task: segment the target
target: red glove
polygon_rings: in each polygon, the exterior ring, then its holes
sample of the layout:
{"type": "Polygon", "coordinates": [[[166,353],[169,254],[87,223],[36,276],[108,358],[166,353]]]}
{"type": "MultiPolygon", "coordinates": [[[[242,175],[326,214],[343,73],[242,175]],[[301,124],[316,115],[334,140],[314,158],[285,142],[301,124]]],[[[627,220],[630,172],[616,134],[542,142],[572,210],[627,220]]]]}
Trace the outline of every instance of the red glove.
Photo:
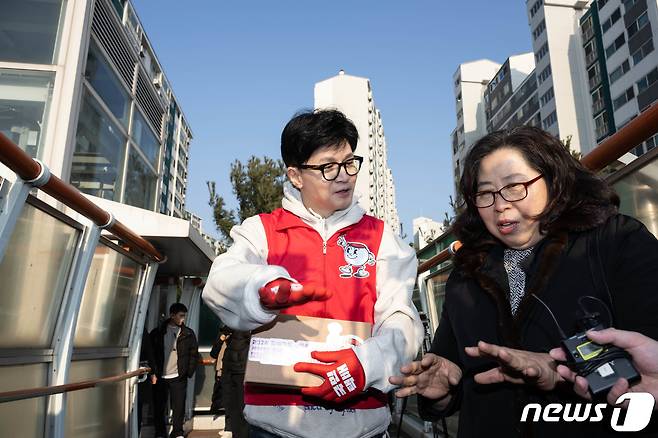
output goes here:
{"type": "Polygon", "coordinates": [[[297,372],[308,372],[324,378],[324,383],[318,386],[302,388],[301,390],[304,395],[321,398],[330,402],[341,403],[353,397],[363,393],[365,386],[365,376],[363,368],[353,349],[349,348],[343,350],[322,352],[316,351],[311,353],[312,358],[329,364],[321,364],[301,362],[295,364],[293,369],[297,372]]]}
{"type": "Polygon", "coordinates": [[[268,309],[273,310],[280,309],[297,305],[303,304],[309,301],[323,301],[331,297],[332,294],[325,290],[320,288],[306,287],[302,285],[283,278],[279,278],[268,283],[259,289],[259,295],[262,306],[268,309]]]}

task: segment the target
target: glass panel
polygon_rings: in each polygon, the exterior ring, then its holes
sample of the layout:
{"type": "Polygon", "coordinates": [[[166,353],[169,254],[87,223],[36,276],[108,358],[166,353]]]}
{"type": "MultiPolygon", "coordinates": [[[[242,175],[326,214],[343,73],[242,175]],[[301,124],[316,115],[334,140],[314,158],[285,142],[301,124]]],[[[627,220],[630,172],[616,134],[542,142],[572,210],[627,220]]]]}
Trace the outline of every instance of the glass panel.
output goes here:
{"type": "Polygon", "coordinates": [[[153,132],[138,109],[134,110],[132,133],[131,135],[140,148],[144,153],[151,164],[157,168],[160,149],[160,144],[158,139],[153,132]]]}
{"type": "Polygon", "coordinates": [[[86,283],[76,328],[74,347],[127,347],[130,328],[140,281],[141,265],[124,255],[101,243],[97,246],[86,283]]]}
{"type": "MultiPolygon", "coordinates": [[[[216,369],[214,364],[212,365],[199,365],[194,376],[195,382],[195,396],[194,407],[195,409],[206,408],[210,409],[212,402],[212,395],[214,386],[216,369]]],[[[209,353],[200,353],[203,360],[204,359],[212,359],[209,355],[209,353]]]]}
{"type": "MultiPolygon", "coordinates": [[[[0,131],[33,157],[39,157],[46,131],[46,126],[55,78],[54,72],[45,72],[5,69],[0,69],[0,131]]],[[[0,52],[4,45],[0,42],[0,52]]]]}
{"type": "MultiPolygon", "coordinates": [[[[78,391],[70,392],[67,397],[66,428],[65,436],[69,438],[82,437],[86,438],[107,437],[119,437],[128,436],[125,432],[125,380],[117,383],[78,391]]],[[[75,382],[121,374],[125,372],[125,360],[121,358],[71,362],[69,382],[75,382]]]]}
{"type": "MultiPolygon", "coordinates": [[[[46,397],[41,397],[4,403],[0,403],[0,425],[2,425],[2,436],[27,438],[31,437],[40,438],[44,436],[44,429],[46,409],[46,397]]],[[[0,366],[0,392],[46,386],[47,384],[46,377],[48,365],[40,362],[40,364],[29,364],[14,366],[0,366]]]]}
{"type": "Polygon", "coordinates": [[[0,33],[2,37],[0,45],[0,60],[5,61],[44,64],[54,64],[55,49],[58,33],[60,17],[64,2],[60,0],[3,0],[2,11],[0,15],[0,33]]]}
{"type": "Polygon", "coordinates": [[[130,101],[128,93],[122,85],[118,78],[107,62],[93,41],[91,42],[86,67],[85,76],[96,92],[100,95],[104,102],[117,119],[127,128],[129,117],[130,101]]]}
{"type": "Polygon", "coordinates": [[[0,278],[2,282],[2,293],[0,293],[0,333],[11,333],[11,336],[0,336],[0,348],[49,348],[76,247],[79,231],[27,203],[19,218],[10,240],[4,257],[0,264],[0,278]]]}
{"type": "Polygon", "coordinates": [[[440,319],[441,313],[443,309],[443,305],[445,298],[445,286],[447,282],[449,276],[452,269],[449,269],[439,274],[435,275],[428,280],[432,284],[428,286],[430,286],[432,293],[437,312],[437,321],[441,320],[440,319]]]}
{"type": "Polygon", "coordinates": [[[127,168],[126,185],[124,199],[123,203],[150,210],[154,210],[155,193],[157,180],[157,176],[148,166],[134,148],[130,148],[129,159],[127,168]]]}
{"type": "Polygon", "coordinates": [[[658,163],[655,159],[643,167],[633,172],[614,184],[614,187],[621,199],[620,212],[636,218],[646,225],[650,232],[658,237],[658,193],[655,189],[658,185],[658,163]]]}
{"type": "Polygon", "coordinates": [[[222,324],[218,316],[207,306],[203,300],[200,300],[201,304],[199,317],[198,340],[199,347],[211,347],[217,338],[222,324]]]}
{"type": "Polygon", "coordinates": [[[113,123],[90,94],[85,92],[77,129],[76,146],[72,164],[70,183],[85,193],[107,199],[120,201],[120,188],[124,157],[127,139],[113,123]]]}

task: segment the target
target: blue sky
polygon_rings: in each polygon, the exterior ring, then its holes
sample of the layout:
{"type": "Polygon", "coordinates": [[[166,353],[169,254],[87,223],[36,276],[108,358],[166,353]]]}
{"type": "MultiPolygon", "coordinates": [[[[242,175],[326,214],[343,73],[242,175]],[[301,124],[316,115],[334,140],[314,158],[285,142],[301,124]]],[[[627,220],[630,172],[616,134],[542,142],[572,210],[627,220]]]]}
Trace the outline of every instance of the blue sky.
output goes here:
{"type": "Polygon", "coordinates": [[[192,0],[184,2],[169,0],[133,0],[137,12],[193,131],[186,208],[204,218],[204,228],[216,234],[208,199],[206,180],[214,180],[231,208],[236,205],[229,181],[230,163],[237,159],[245,161],[252,155],[278,157],[281,129],[296,111],[313,106],[314,83],[334,75],[342,68],[346,73],[370,78],[376,106],[381,110],[388,147],[388,159],[395,181],[398,213],[410,240],[412,218],[423,215],[440,221],[449,209],[448,198],[453,193],[450,148],[450,134],[456,123],[451,77],[460,63],[485,57],[501,63],[509,56],[531,50],[531,39],[523,1],[498,0],[450,1],[335,0],[330,2],[292,0],[266,1],[192,0]]]}

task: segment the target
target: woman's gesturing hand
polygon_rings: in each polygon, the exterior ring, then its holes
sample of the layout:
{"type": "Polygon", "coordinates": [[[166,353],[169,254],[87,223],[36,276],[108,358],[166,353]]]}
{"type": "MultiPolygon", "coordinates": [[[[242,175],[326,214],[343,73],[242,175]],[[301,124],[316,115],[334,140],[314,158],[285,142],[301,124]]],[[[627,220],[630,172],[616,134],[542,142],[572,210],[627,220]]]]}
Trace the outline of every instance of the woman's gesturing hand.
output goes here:
{"type": "Polygon", "coordinates": [[[400,368],[402,376],[393,376],[388,379],[390,383],[402,387],[395,392],[396,396],[400,398],[415,394],[419,394],[428,398],[435,399],[439,399],[447,395],[451,387],[457,385],[461,379],[462,375],[461,369],[455,364],[449,360],[431,353],[426,353],[420,361],[415,361],[405,365],[400,368]]]}
{"type": "Polygon", "coordinates": [[[543,390],[552,390],[560,382],[565,380],[556,372],[557,365],[554,359],[547,353],[538,353],[498,346],[480,341],[477,346],[465,348],[466,353],[472,357],[481,357],[494,359],[499,363],[498,367],[489,370],[475,375],[474,380],[480,384],[487,384],[505,382],[521,384],[532,384],[543,390]]]}

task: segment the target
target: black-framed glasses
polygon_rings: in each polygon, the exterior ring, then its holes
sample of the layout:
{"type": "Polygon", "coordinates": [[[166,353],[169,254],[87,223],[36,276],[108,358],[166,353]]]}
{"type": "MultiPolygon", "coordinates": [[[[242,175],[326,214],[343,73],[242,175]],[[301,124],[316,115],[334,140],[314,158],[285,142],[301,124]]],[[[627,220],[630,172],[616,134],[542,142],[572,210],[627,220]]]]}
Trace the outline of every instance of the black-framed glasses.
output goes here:
{"type": "Polygon", "coordinates": [[[318,165],[303,164],[298,166],[301,169],[305,169],[320,170],[324,179],[328,181],[333,181],[338,177],[341,167],[344,168],[347,175],[352,176],[356,175],[360,170],[363,159],[361,156],[354,156],[340,163],[336,162],[331,162],[318,165]]]}
{"type": "Polygon", "coordinates": [[[497,191],[482,191],[475,194],[473,198],[474,203],[477,208],[486,208],[492,206],[495,202],[495,196],[498,195],[508,202],[516,202],[526,198],[528,194],[528,187],[544,176],[541,174],[536,177],[526,182],[508,184],[497,191]]]}

